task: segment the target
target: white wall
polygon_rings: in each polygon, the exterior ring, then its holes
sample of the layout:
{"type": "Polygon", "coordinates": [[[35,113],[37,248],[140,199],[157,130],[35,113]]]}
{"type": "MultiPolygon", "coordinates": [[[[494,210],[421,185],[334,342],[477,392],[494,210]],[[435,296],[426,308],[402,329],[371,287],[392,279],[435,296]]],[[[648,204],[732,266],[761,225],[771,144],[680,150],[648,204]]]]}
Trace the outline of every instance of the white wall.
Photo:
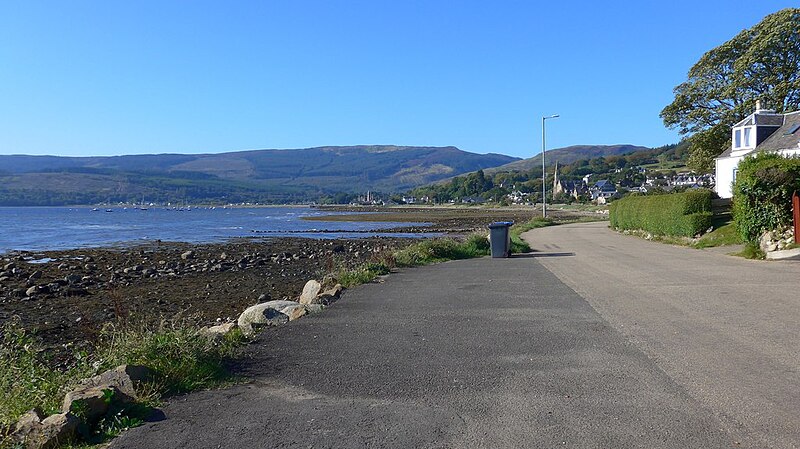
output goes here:
{"type": "Polygon", "coordinates": [[[732,184],[734,180],[734,171],[744,156],[737,156],[718,159],[716,161],[716,181],[715,190],[720,198],[732,198],[732,184]]]}

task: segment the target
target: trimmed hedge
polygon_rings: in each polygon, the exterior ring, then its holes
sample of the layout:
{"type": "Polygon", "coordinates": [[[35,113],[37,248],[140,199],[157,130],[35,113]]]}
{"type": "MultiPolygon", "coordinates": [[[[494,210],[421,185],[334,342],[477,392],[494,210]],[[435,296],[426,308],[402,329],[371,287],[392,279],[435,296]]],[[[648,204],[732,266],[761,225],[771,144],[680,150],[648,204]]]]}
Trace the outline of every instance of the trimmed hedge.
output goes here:
{"type": "Polygon", "coordinates": [[[733,187],[733,218],[737,231],[745,241],[756,242],[765,231],[778,230],[792,225],[792,208],[791,199],[793,192],[800,191],[800,159],[784,157],[775,153],[760,153],[754,156],[748,156],[739,163],[737,178],[733,187]]]}
{"type": "Polygon", "coordinates": [[[705,189],[700,189],[674,194],[639,196],[629,196],[610,204],[610,223],[612,227],[623,230],[643,230],[657,235],[680,236],[692,237],[703,232],[710,227],[712,218],[711,205],[712,191],[705,189]]]}

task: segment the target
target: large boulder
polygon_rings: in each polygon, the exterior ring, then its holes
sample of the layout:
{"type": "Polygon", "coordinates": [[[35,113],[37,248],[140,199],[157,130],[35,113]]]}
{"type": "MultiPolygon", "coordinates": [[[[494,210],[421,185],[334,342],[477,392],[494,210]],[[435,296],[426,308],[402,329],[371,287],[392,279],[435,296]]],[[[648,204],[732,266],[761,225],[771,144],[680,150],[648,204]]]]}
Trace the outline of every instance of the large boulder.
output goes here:
{"type": "Polygon", "coordinates": [[[319,304],[327,305],[336,301],[340,296],[343,289],[342,285],[337,283],[323,292],[323,284],[329,286],[332,284],[331,279],[326,279],[321,283],[315,280],[309,280],[306,284],[300,297],[299,302],[304,305],[319,304]]]}
{"type": "Polygon", "coordinates": [[[77,389],[83,389],[98,388],[103,389],[114,388],[123,394],[131,398],[138,398],[137,385],[143,382],[147,382],[153,379],[154,372],[145,366],[133,365],[120,365],[120,366],[83,381],[79,384],[77,389]]]}
{"type": "Polygon", "coordinates": [[[343,288],[341,284],[336,284],[335,286],[319,294],[313,303],[319,304],[328,305],[338,300],[341,295],[343,288]]]}
{"type": "Polygon", "coordinates": [[[301,295],[299,301],[302,304],[312,304],[322,289],[322,285],[316,280],[311,279],[307,282],[304,287],[301,295]]]}
{"type": "Polygon", "coordinates": [[[62,413],[71,413],[79,417],[86,423],[93,424],[99,421],[108,411],[112,401],[122,398],[124,395],[113,387],[104,388],[94,387],[81,388],[68,392],[65,396],[62,407],[62,413]]]}
{"type": "Polygon", "coordinates": [[[11,436],[12,440],[22,445],[28,449],[48,449],[57,447],[74,439],[77,428],[80,424],[80,420],[74,415],[70,413],[55,414],[43,419],[41,414],[38,410],[34,409],[25,414],[16,424],[13,432],[11,436]]]}
{"type": "Polygon", "coordinates": [[[277,326],[285,324],[289,321],[289,316],[281,312],[285,309],[299,304],[294,301],[274,300],[252,306],[245,310],[239,317],[237,321],[238,326],[241,328],[243,333],[247,335],[252,335],[257,328],[264,326],[277,326]]]}

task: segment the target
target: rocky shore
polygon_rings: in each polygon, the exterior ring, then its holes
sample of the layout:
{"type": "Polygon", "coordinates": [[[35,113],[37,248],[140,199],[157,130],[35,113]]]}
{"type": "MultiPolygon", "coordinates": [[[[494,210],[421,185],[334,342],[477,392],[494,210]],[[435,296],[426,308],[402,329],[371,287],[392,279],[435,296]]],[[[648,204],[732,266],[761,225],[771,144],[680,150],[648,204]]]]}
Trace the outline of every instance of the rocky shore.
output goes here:
{"type": "Polygon", "coordinates": [[[0,324],[18,318],[25,329],[36,329],[37,335],[55,355],[64,358],[96,338],[105,323],[127,320],[158,321],[164,319],[186,319],[204,325],[233,320],[248,306],[271,299],[296,299],[309,279],[322,276],[342,266],[353,266],[369,261],[379,253],[396,249],[411,243],[409,239],[372,237],[363,239],[314,240],[289,238],[239,239],[220,244],[153,243],[123,248],[100,248],[39,252],[15,252],[0,256],[0,324]]]}

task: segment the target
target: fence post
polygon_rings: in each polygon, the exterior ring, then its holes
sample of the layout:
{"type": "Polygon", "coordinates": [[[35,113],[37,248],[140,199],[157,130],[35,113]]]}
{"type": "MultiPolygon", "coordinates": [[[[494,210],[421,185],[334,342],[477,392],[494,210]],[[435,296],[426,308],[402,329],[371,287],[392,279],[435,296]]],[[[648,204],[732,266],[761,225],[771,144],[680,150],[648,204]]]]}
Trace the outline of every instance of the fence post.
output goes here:
{"type": "Polygon", "coordinates": [[[794,239],[795,243],[800,243],[800,197],[795,190],[792,197],[793,216],[794,232],[794,239]]]}

